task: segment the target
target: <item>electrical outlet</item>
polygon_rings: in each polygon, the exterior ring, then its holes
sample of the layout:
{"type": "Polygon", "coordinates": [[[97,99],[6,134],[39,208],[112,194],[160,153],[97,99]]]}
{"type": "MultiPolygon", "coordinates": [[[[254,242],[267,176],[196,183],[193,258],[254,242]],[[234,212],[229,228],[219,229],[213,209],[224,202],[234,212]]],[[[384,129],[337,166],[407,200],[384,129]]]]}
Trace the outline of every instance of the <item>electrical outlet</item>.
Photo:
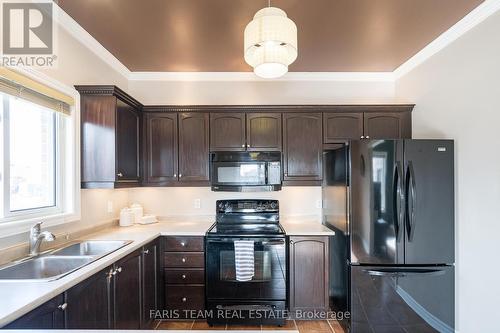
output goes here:
{"type": "Polygon", "coordinates": [[[201,207],[201,199],[195,199],[194,202],[194,208],[196,209],[200,209],[201,207]]]}
{"type": "Polygon", "coordinates": [[[322,200],[318,199],[317,201],[316,199],[316,208],[320,209],[321,207],[322,209],[322,200]]]}
{"type": "Polygon", "coordinates": [[[107,212],[109,213],[113,213],[114,209],[113,208],[113,203],[112,201],[108,201],[107,204],[107,212]]]}

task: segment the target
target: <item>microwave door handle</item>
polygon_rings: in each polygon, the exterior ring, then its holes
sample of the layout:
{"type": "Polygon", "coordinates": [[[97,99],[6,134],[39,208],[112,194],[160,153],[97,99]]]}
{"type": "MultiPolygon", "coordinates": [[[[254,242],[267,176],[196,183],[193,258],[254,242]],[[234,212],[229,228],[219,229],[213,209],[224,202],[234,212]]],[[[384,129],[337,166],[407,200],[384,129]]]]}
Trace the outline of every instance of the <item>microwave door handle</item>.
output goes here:
{"type": "Polygon", "coordinates": [[[266,185],[269,184],[269,178],[268,180],[269,174],[268,175],[269,167],[269,163],[265,163],[264,165],[265,173],[265,183],[266,185]]]}

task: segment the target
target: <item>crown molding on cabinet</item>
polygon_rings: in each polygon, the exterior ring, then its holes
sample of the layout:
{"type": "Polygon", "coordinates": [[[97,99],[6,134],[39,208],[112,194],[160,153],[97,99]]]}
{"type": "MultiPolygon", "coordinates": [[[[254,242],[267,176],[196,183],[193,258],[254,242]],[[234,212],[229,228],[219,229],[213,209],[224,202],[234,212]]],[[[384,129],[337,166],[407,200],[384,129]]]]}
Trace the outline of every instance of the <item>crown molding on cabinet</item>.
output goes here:
{"type": "Polygon", "coordinates": [[[95,54],[129,81],[263,81],[267,82],[286,81],[349,81],[378,82],[394,82],[415,68],[454,41],[495,13],[500,9],[500,0],[486,0],[450,28],[392,72],[290,72],[280,79],[268,80],[256,77],[252,72],[132,72],[71,17],[54,2],[55,20],[67,31],[95,54]]]}
{"type": "Polygon", "coordinates": [[[118,87],[114,85],[75,85],[75,89],[81,94],[90,95],[112,95],[133,106],[138,109],[142,109],[143,105],[124,91],[118,87]]]}

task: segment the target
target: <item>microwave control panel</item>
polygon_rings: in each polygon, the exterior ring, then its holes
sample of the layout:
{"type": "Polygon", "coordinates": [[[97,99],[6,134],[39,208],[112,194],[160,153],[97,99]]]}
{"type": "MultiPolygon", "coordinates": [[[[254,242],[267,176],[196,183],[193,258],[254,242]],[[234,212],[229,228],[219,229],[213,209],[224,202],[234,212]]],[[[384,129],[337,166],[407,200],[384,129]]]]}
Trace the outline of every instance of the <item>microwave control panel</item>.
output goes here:
{"type": "Polygon", "coordinates": [[[280,162],[268,162],[268,184],[270,185],[281,184],[281,169],[280,162]]]}

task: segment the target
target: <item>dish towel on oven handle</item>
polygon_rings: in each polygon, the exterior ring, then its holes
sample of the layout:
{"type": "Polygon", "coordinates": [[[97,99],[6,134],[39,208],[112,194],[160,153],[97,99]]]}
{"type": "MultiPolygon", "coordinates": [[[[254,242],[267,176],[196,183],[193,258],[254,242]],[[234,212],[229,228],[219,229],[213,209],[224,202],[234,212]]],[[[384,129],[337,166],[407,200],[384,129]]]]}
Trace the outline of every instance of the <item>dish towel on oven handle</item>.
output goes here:
{"type": "Polygon", "coordinates": [[[254,242],[250,240],[235,240],[234,243],[235,262],[236,280],[244,282],[252,280],[254,273],[254,242]]]}

